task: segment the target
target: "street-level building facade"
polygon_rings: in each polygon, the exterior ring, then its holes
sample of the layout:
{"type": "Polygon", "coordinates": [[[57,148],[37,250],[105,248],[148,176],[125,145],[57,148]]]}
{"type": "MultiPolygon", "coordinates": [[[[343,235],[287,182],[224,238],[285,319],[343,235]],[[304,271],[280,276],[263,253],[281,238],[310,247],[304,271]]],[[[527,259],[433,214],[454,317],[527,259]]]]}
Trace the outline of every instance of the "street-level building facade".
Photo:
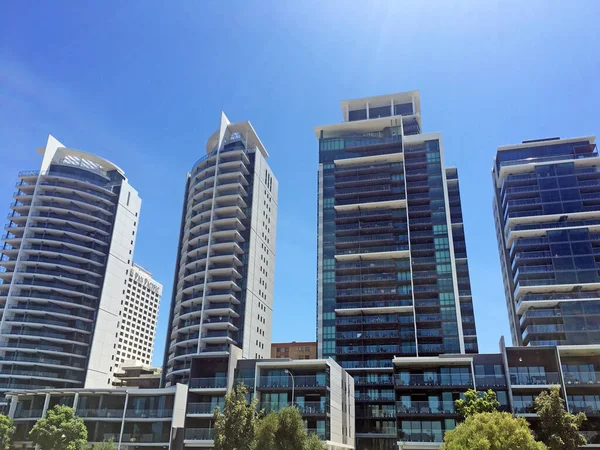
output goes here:
{"type": "Polygon", "coordinates": [[[227,355],[232,344],[241,348],[243,357],[256,359],[269,358],[271,349],[271,324],[272,318],[278,183],[267,163],[268,153],[249,121],[231,123],[223,113],[220,127],[209,139],[206,146],[207,154],[198,161],[187,176],[173,289],[163,368],[166,386],[189,382],[192,356],[205,353],[227,355]]]}
{"type": "Polygon", "coordinates": [[[17,389],[40,389],[99,388],[111,386],[121,318],[119,314],[131,267],[141,204],[141,200],[119,167],[99,156],[66,147],[50,135],[45,147],[38,150],[42,157],[40,170],[20,172],[0,249],[0,305],[2,313],[0,324],[0,392],[17,389]]]}
{"type": "MultiPolygon", "coordinates": [[[[354,376],[366,379],[393,375],[393,358],[431,357],[446,353],[471,354],[478,352],[457,171],[445,166],[441,133],[422,133],[420,98],[418,90],[404,93],[341,102],[344,122],[314,128],[319,144],[317,335],[319,357],[334,359],[354,376]]],[[[397,446],[397,419],[395,414],[373,417],[370,412],[372,395],[388,411],[395,410],[396,404],[393,388],[362,385],[356,387],[356,433],[358,449],[391,449],[397,446]]]]}
{"type": "Polygon", "coordinates": [[[354,379],[357,387],[364,383],[389,387],[397,403],[395,409],[373,402],[370,413],[378,417],[388,414],[397,416],[398,446],[399,450],[435,450],[442,445],[445,432],[454,429],[459,419],[454,403],[469,389],[480,391],[492,390],[496,393],[501,409],[527,419],[534,427],[539,418],[535,411],[534,400],[542,392],[554,386],[559,387],[567,409],[572,413],[585,412],[588,418],[581,431],[589,443],[584,448],[598,448],[600,444],[600,403],[598,394],[600,390],[600,345],[565,346],[505,347],[503,338],[500,343],[500,352],[496,354],[454,355],[441,355],[436,357],[404,358],[394,358],[394,373],[391,377],[383,373],[377,380],[354,379]]]}
{"type": "MultiPolygon", "coordinates": [[[[318,434],[327,450],[354,450],[354,386],[352,377],[332,360],[242,359],[242,350],[233,346],[227,355],[204,353],[192,358],[191,377],[188,385],[181,384],[161,389],[146,388],[142,385],[127,389],[88,390],[84,389],[17,391],[8,394],[11,399],[9,414],[17,426],[14,441],[17,448],[34,448],[27,435],[36,422],[54,405],[59,404],[75,408],[76,415],[83,418],[88,431],[89,443],[95,443],[112,439],[118,449],[131,448],[142,450],[159,447],[174,450],[214,448],[214,411],[217,406],[223,408],[226,394],[236,385],[242,383],[247,387],[251,398],[258,398],[258,409],[265,412],[277,411],[287,405],[294,405],[299,409],[308,432],[318,434]]],[[[124,376],[124,380],[131,381],[132,377],[124,376]]],[[[130,368],[131,375],[136,368],[130,368]]]]}
{"type": "Polygon", "coordinates": [[[513,342],[519,345],[539,346],[600,344],[600,162],[593,136],[568,139],[551,138],[498,147],[492,172],[494,189],[494,213],[507,307],[513,342]]]}
{"type": "Polygon", "coordinates": [[[56,405],[62,405],[74,408],[75,414],[83,419],[88,432],[88,442],[94,444],[112,440],[117,449],[148,450],[159,448],[167,448],[171,450],[182,450],[183,446],[187,393],[188,389],[186,385],[180,384],[172,387],[160,389],[92,389],[26,390],[9,393],[10,401],[9,417],[13,418],[16,429],[13,438],[14,448],[27,449],[35,448],[29,438],[29,433],[37,421],[56,405]]]}

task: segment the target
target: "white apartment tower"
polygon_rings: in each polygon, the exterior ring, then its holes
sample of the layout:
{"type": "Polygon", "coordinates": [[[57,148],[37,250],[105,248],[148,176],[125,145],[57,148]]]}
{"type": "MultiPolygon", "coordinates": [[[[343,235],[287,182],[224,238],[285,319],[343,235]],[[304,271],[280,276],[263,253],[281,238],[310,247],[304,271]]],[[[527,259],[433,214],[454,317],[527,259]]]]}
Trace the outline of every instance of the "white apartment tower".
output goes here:
{"type": "Polygon", "coordinates": [[[206,155],[197,161],[187,176],[168,332],[166,340],[163,374],[167,385],[188,381],[192,355],[210,353],[221,356],[229,353],[231,344],[242,349],[242,358],[260,359],[270,357],[278,183],[266,161],[269,155],[249,121],[231,123],[222,113],[220,127],[210,138],[206,146],[206,155]]]}
{"type": "Polygon", "coordinates": [[[18,175],[14,197],[0,248],[0,306],[2,313],[0,324],[0,390],[55,388],[99,388],[111,386],[115,351],[118,342],[121,301],[126,291],[135,243],[141,200],[119,167],[98,156],[66,147],[50,136],[45,147],[38,150],[43,156],[40,170],[23,172],[18,175]]]}
{"type": "Polygon", "coordinates": [[[125,361],[132,360],[137,361],[147,365],[151,365],[159,304],[163,288],[161,284],[152,279],[152,274],[140,266],[134,263],[129,273],[129,277],[124,297],[122,301],[122,307],[119,336],[115,360],[115,368],[122,367],[125,361]]]}

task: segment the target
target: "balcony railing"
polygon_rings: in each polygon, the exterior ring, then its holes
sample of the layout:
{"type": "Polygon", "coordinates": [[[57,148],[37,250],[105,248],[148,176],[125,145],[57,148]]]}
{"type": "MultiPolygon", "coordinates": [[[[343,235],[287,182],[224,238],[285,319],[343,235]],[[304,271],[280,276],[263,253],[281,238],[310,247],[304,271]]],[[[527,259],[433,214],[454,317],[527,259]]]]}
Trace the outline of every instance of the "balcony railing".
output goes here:
{"type": "Polygon", "coordinates": [[[397,415],[420,415],[425,414],[448,415],[452,415],[456,413],[455,409],[455,405],[453,401],[438,401],[401,401],[396,403],[397,415]]]}
{"type": "Polygon", "coordinates": [[[520,374],[510,373],[510,380],[512,385],[541,385],[556,384],[560,384],[560,378],[558,372],[545,372],[547,373],[531,374],[520,374]]]}
{"type": "Polygon", "coordinates": [[[413,432],[407,432],[401,431],[399,439],[404,442],[431,442],[442,443],[443,441],[444,431],[413,432]]]}
{"type": "MultiPolygon", "coordinates": [[[[294,385],[296,389],[306,387],[327,387],[327,378],[325,374],[318,374],[316,375],[294,375],[295,385],[294,385]]],[[[258,385],[261,388],[292,388],[293,384],[291,378],[288,374],[284,376],[262,376],[259,378],[258,385]]]]}
{"type": "Polygon", "coordinates": [[[185,433],[184,440],[201,440],[205,441],[214,439],[214,429],[206,428],[186,428],[185,433]]]}
{"type": "Polygon", "coordinates": [[[565,385],[596,385],[600,384],[600,372],[569,372],[563,371],[565,385]]]}
{"type": "Polygon", "coordinates": [[[216,388],[221,389],[227,387],[227,378],[191,378],[188,386],[192,389],[214,389],[216,388]]]}
{"type": "MultiPolygon", "coordinates": [[[[328,405],[324,402],[304,402],[302,403],[297,403],[294,405],[300,412],[303,416],[312,415],[324,415],[329,413],[329,409],[328,405]]],[[[267,402],[261,402],[259,405],[259,409],[267,412],[276,412],[283,408],[287,406],[291,406],[291,403],[267,402]]]]}
{"type": "Polygon", "coordinates": [[[473,380],[471,374],[463,373],[465,374],[459,373],[455,374],[397,374],[395,380],[396,386],[405,386],[412,387],[416,386],[423,387],[443,387],[448,386],[469,387],[473,387],[473,380]]]}

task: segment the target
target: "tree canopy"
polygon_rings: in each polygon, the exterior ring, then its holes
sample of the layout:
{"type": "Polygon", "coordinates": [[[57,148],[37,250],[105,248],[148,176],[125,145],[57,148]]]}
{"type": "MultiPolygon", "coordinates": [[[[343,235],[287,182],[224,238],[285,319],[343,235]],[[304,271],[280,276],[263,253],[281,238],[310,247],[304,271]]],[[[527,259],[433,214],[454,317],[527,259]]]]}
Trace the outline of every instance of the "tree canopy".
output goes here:
{"type": "Polygon", "coordinates": [[[465,394],[465,399],[460,399],[455,402],[457,412],[461,417],[463,419],[478,413],[498,411],[500,404],[497,400],[496,393],[491,390],[481,393],[470,388],[465,394]]]}
{"type": "Polygon", "coordinates": [[[9,450],[11,446],[11,442],[15,429],[13,421],[10,417],[0,414],[0,450],[9,450]]]}
{"type": "Polygon", "coordinates": [[[547,448],[540,442],[536,442],[525,419],[513,417],[510,413],[494,412],[475,413],[469,416],[453,430],[446,432],[441,450],[542,450],[547,448]]]}
{"type": "Polygon", "coordinates": [[[222,414],[218,406],[214,413],[214,442],[215,450],[252,450],[254,443],[257,424],[257,399],[248,402],[246,397],[248,393],[247,389],[243,384],[239,384],[226,396],[222,414]]]}
{"type": "Polygon", "coordinates": [[[580,413],[576,415],[572,414],[565,410],[564,401],[560,395],[560,388],[557,386],[548,391],[542,392],[535,400],[535,409],[540,418],[535,428],[538,439],[545,443],[549,450],[576,450],[587,443],[585,438],[578,432],[586,417],[584,413],[580,413]]]}
{"type": "Polygon", "coordinates": [[[34,444],[39,446],[43,450],[82,450],[86,444],[88,435],[83,419],[75,416],[74,409],[67,406],[57,405],[47,412],[46,416],[36,422],[29,435],[34,444]]]}
{"type": "Polygon", "coordinates": [[[257,429],[255,450],[323,450],[324,446],[322,442],[316,434],[312,434],[308,435],[301,415],[298,409],[293,406],[287,406],[275,413],[271,413],[262,418],[259,423],[257,429]]]}

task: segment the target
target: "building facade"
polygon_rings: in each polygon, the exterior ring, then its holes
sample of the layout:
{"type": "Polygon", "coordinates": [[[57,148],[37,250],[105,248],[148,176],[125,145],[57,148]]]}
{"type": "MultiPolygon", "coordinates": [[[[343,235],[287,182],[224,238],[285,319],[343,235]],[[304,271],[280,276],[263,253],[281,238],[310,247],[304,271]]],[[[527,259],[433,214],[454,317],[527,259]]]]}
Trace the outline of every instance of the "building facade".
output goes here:
{"type": "MultiPolygon", "coordinates": [[[[456,169],[445,167],[441,133],[421,133],[420,95],[417,91],[342,102],[343,123],[314,127],[319,143],[317,337],[319,358],[332,357],[353,375],[367,380],[393,374],[393,358],[431,357],[447,353],[466,354],[478,351],[463,225],[458,180],[456,169]]],[[[394,410],[396,403],[392,386],[356,384],[356,427],[357,449],[383,450],[398,448],[396,414],[375,416],[369,411],[374,400],[388,411],[394,410]]]]}
{"type": "Polygon", "coordinates": [[[65,405],[75,409],[75,414],[83,419],[88,432],[88,442],[94,444],[112,440],[117,449],[149,450],[159,448],[174,450],[183,450],[184,428],[188,387],[180,384],[166,389],[102,389],[28,390],[10,393],[11,400],[9,414],[14,421],[16,429],[13,438],[14,448],[29,449],[35,448],[29,438],[29,433],[37,421],[56,405],[65,405]]]}
{"type": "Polygon", "coordinates": [[[130,271],[125,294],[122,302],[120,327],[115,360],[115,367],[119,368],[128,360],[138,361],[146,365],[151,365],[156,330],[159,304],[162,293],[162,285],[152,279],[151,273],[134,263],[130,271]]]}
{"type": "Polygon", "coordinates": [[[294,360],[313,359],[317,358],[316,342],[297,342],[293,341],[288,343],[273,343],[271,346],[271,358],[289,358],[294,360]]]}
{"type": "Polygon", "coordinates": [[[259,399],[258,408],[266,412],[275,411],[289,405],[296,405],[302,414],[308,433],[315,433],[323,440],[327,450],[337,450],[354,449],[354,385],[352,377],[333,360],[241,359],[242,350],[232,346],[232,351],[227,357],[207,354],[193,358],[185,430],[185,447],[196,448],[212,446],[214,424],[212,412],[218,406],[223,406],[226,393],[236,384],[243,383],[251,393],[251,397],[259,399]]]}
{"type": "Polygon", "coordinates": [[[43,156],[40,170],[19,173],[14,198],[0,249],[0,303],[2,310],[0,325],[0,392],[16,389],[73,388],[98,388],[111,386],[115,362],[114,358],[121,318],[119,314],[131,266],[141,202],[137,193],[128,182],[122,170],[110,162],[95,155],[67,148],[51,136],[45,147],[38,150],[43,156]]]}
{"type": "Polygon", "coordinates": [[[244,358],[268,358],[270,354],[275,252],[277,201],[277,181],[267,163],[268,154],[250,122],[231,123],[222,113],[220,128],[210,138],[206,146],[207,154],[196,163],[187,177],[170,314],[163,373],[166,386],[188,381],[193,355],[208,353],[227,355],[231,344],[241,348],[244,358]]]}
{"type": "MultiPolygon", "coordinates": [[[[581,430],[589,443],[583,448],[597,448],[600,444],[600,398],[597,394],[600,389],[600,375],[599,368],[600,345],[529,347],[505,347],[503,338],[500,344],[500,352],[496,354],[458,355],[442,355],[435,357],[394,359],[394,375],[391,379],[386,375],[381,375],[376,382],[393,387],[397,404],[395,411],[387,410],[376,404],[372,405],[372,413],[378,416],[395,413],[397,417],[398,443],[399,450],[434,450],[441,446],[445,432],[454,428],[459,418],[455,408],[455,401],[463,396],[468,389],[483,391],[490,389],[496,392],[501,410],[511,412],[517,416],[526,418],[534,428],[539,418],[535,411],[534,400],[542,392],[554,386],[559,387],[568,411],[572,413],[585,412],[588,418],[581,430]]],[[[357,386],[363,380],[355,379],[357,386]]]]}
{"type": "Polygon", "coordinates": [[[600,163],[593,136],[570,139],[553,139],[526,141],[521,144],[498,147],[493,169],[494,197],[494,215],[512,338],[515,344],[535,346],[600,344],[600,183],[600,163]]]}
{"type": "Polygon", "coordinates": [[[128,383],[148,381],[144,374],[149,368],[129,367],[121,379],[131,388],[92,390],[79,389],[18,391],[7,394],[12,398],[9,414],[15,421],[17,429],[13,440],[17,448],[34,448],[27,435],[36,422],[45,415],[47,410],[58,404],[74,407],[76,415],[83,418],[87,428],[90,443],[113,439],[118,448],[134,447],[138,450],[158,447],[173,450],[190,450],[212,448],[214,440],[214,411],[217,406],[223,407],[226,394],[238,383],[246,384],[252,398],[259,399],[258,408],[266,412],[275,411],[293,403],[300,410],[308,432],[317,434],[322,440],[327,450],[354,450],[354,385],[352,377],[332,360],[295,361],[288,359],[241,359],[242,350],[233,345],[227,356],[206,353],[193,357],[189,385],[178,384],[167,388],[155,389],[144,384],[132,386],[128,383]]]}

